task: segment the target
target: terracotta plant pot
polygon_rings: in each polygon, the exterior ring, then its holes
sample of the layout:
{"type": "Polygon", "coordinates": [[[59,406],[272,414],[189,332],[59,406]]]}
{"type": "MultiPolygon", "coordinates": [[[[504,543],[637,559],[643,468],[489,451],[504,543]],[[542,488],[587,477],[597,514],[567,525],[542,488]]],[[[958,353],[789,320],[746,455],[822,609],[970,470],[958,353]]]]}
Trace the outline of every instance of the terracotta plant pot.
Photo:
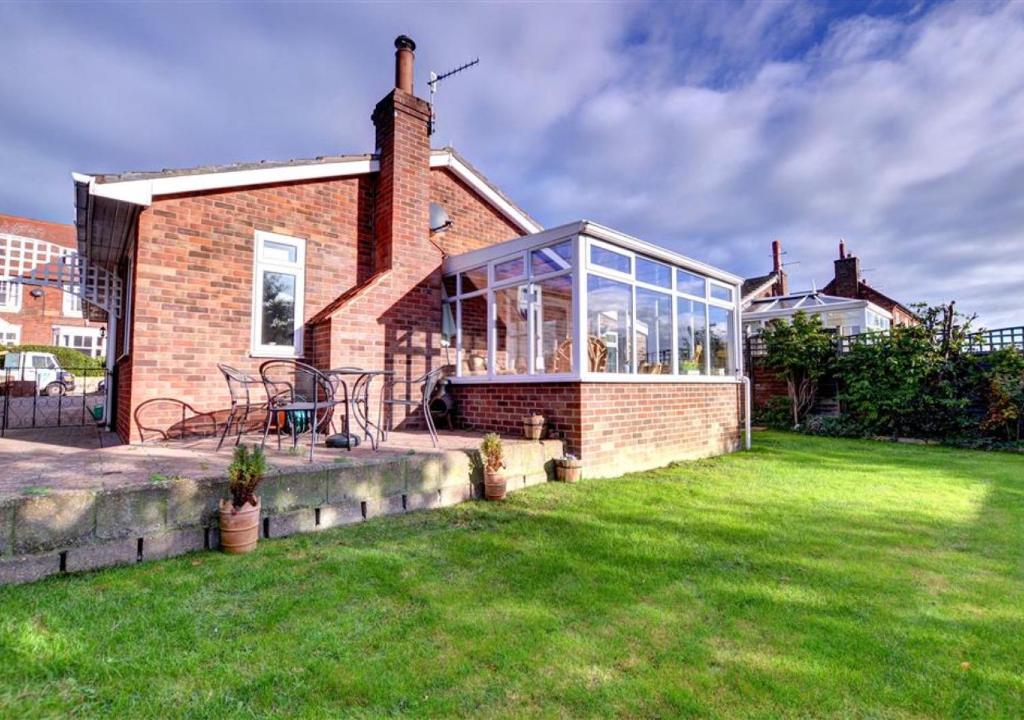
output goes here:
{"type": "Polygon", "coordinates": [[[498,471],[491,471],[485,470],[484,477],[485,500],[495,501],[504,499],[506,494],[506,480],[503,474],[498,471]]]}
{"type": "Polygon", "coordinates": [[[582,464],[580,460],[556,460],[556,476],[559,481],[570,483],[576,483],[582,478],[582,464]]]}
{"type": "Polygon", "coordinates": [[[525,438],[531,440],[539,440],[542,438],[545,420],[544,416],[537,414],[524,417],[523,422],[523,430],[525,438]]]}
{"type": "Polygon", "coordinates": [[[221,499],[219,509],[220,539],[223,552],[238,554],[250,552],[256,547],[259,537],[261,504],[258,496],[256,506],[246,504],[241,510],[236,510],[229,499],[221,499]]]}

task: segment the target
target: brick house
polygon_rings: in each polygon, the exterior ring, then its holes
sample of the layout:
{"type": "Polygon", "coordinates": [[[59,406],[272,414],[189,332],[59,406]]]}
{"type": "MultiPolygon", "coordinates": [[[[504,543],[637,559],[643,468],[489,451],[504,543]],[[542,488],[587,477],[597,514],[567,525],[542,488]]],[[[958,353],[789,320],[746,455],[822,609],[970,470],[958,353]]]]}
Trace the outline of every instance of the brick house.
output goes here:
{"type": "MultiPolygon", "coordinates": [[[[739,278],[592,224],[578,223],[546,231],[451,148],[429,148],[430,105],[412,93],[414,43],[404,36],[396,40],[396,86],[372,110],[376,151],[370,154],[144,173],[75,175],[78,240],[82,253],[120,278],[124,289],[121,314],[111,319],[111,422],[124,441],[139,441],[138,414],[151,401],[168,397],[207,412],[227,406],[227,392],[215,364],[228,363],[253,374],[268,357],[295,357],[322,368],[349,366],[390,369],[408,379],[439,366],[449,366],[459,421],[474,429],[521,433],[520,416],[534,409],[548,414],[552,429],[592,466],[633,468],[734,449],[739,444],[743,394],[738,341],[739,278]],[[563,372],[521,360],[515,373],[496,369],[509,355],[495,346],[509,341],[509,329],[490,307],[510,297],[513,316],[534,318],[540,310],[531,274],[504,295],[495,268],[508,254],[544,253],[544,261],[566,263],[556,255],[569,242],[571,259],[584,266],[583,253],[596,248],[617,252],[639,273],[646,262],[696,278],[702,285],[687,297],[669,298],[678,288],[675,274],[663,291],[661,326],[685,302],[692,305],[686,342],[703,370],[655,377],[631,354],[634,336],[650,346],[651,323],[644,317],[629,334],[630,345],[605,351],[617,371],[590,378],[581,363],[586,330],[579,321],[575,349],[562,337],[563,372]],[[442,209],[451,222],[431,229],[431,208],[442,209]],[[480,271],[491,281],[474,288],[470,279],[480,271]],[[474,336],[474,312],[481,307],[482,330],[474,336]]],[[[557,340],[556,315],[565,323],[579,316],[582,298],[580,273],[567,280],[568,265],[556,265],[547,279],[560,287],[574,286],[573,300],[549,307],[549,319],[520,323],[547,334],[516,337],[523,347],[540,353],[540,342],[557,340]]],[[[681,342],[670,328],[660,336],[661,368],[681,367],[681,342]]],[[[600,331],[610,338],[634,321],[609,306],[599,319],[600,331]]],[[[602,285],[627,287],[625,273],[596,267],[591,271],[602,285]]],[[[146,424],[176,421],[175,412],[154,410],[146,424]]]]}
{"type": "MultiPolygon", "coordinates": [[[[0,347],[23,344],[52,345],[72,348],[93,357],[100,357],[105,354],[106,332],[105,322],[91,320],[84,315],[81,297],[56,287],[28,285],[0,279],[0,347]]],[[[8,252],[34,252],[43,245],[73,254],[76,250],[75,226],[0,214],[0,243],[8,252]]]]}
{"type": "Polygon", "coordinates": [[[860,275],[860,258],[846,251],[845,242],[839,241],[839,257],[834,262],[834,277],[823,289],[824,293],[835,296],[868,301],[890,313],[893,325],[914,325],[918,323],[918,318],[911,309],[872,287],[860,275]]]}

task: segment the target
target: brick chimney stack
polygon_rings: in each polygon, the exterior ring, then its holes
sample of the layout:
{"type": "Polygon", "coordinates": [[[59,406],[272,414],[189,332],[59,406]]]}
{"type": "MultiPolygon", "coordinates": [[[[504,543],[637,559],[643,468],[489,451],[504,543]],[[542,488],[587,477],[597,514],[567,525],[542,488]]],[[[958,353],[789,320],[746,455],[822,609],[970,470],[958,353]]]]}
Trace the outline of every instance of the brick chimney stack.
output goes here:
{"type": "Polygon", "coordinates": [[[839,259],[834,261],[834,280],[831,291],[837,296],[849,298],[859,298],[860,294],[859,286],[860,280],[860,265],[859,258],[847,252],[844,240],[839,243],[839,259]]]}
{"type": "Polygon", "coordinates": [[[376,150],[380,166],[374,208],[374,241],[373,266],[376,271],[401,268],[411,273],[436,268],[440,262],[437,251],[429,242],[430,150],[428,128],[430,109],[428,103],[412,94],[413,84],[415,42],[402,34],[395,41],[395,88],[378,103],[372,115],[376,131],[376,150]]]}
{"type": "Polygon", "coordinates": [[[772,240],[773,273],[777,274],[778,278],[772,286],[772,296],[783,296],[788,295],[788,276],[783,268],[781,242],[778,240],[772,240]]]}

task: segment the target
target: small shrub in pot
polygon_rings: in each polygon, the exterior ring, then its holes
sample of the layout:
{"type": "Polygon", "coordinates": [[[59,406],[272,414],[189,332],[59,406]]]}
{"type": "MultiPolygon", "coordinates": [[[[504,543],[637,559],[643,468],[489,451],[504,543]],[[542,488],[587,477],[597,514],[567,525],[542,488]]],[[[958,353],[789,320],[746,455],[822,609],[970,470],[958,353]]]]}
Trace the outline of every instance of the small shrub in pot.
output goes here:
{"type": "Polygon", "coordinates": [[[480,452],[482,457],[484,469],[484,479],[485,499],[490,500],[500,500],[504,498],[506,493],[506,480],[502,472],[505,467],[501,437],[493,432],[484,437],[480,447],[480,452]]]}
{"type": "Polygon", "coordinates": [[[261,506],[259,496],[254,494],[267,470],[266,459],[262,449],[254,446],[251,451],[244,445],[240,445],[235,448],[232,462],[228,469],[230,499],[222,499],[220,503],[219,516],[221,544],[224,551],[230,553],[244,553],[252,551],[258,543],[261,506]]]}

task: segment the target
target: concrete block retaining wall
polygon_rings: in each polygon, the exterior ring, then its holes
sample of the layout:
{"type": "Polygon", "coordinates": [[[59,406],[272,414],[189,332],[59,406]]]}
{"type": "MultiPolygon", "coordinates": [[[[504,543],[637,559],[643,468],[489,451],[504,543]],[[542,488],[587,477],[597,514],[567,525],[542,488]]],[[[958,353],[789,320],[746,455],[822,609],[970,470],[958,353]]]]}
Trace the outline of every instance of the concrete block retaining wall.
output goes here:
{"type": "MultiPolygon", "coordinates": [[[[145,486],[130,486],[100,491],[57,491],[0,500],[0,584],[28,582],[52,575],[165,558],[194,551],[219,548],[217,505],[227,494],[226,478],[195,479],[177,478],[145,486]]],[[[315,464],[301,470],[267,474],[260,488],[263,538],[274,538],[361,522],[374,517],[447,506],[482,497],[482,467],[476,450],[426,452],[353,461],[342,456],[330,464],[315,464]]],[[[553,460],[564,452],[561,441],[505,441],[509,492],[554,478],[553,460]]]]}

